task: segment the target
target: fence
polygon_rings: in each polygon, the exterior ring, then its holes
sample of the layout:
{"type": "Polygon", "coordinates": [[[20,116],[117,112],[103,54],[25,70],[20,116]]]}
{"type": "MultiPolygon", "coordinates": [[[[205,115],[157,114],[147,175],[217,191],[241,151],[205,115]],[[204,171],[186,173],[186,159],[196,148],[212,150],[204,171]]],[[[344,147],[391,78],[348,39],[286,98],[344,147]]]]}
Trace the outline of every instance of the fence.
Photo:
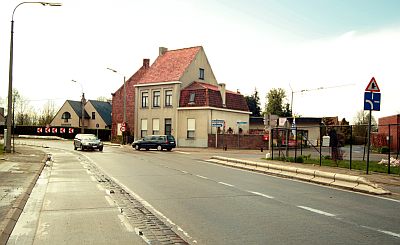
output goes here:
{"type": "Polygon", "coordinates": [[[378,172],[383,172],[393,174],[400,174],[400,163],[399,156],[400,124],[389,124],[387,125],[372,126],[372,131],[370,139],[371,146],[370,153],[370,160],[367,164],[366,158],[368,153],[367,150],[368,136],[367,138],[368,125],[333,125],[329,126],[323,125],[312,127],[273,128],[271,132],[272,147],[271,150],[271,158],[274,159],[297,162],[304,162],[328,166],[338,166],[351,169],[368,170],[378,172]]]}
{"type": "MultiPolygon", "coordinates": [[[[217,137],[217,148],[240,149],[266,149],[267,145],[266,141],[263,141],[263,135],[231,134],[218,134],[217,137]]],[[[209,134],[208,137],[208,147],[215,147],[216,145],[216,139],[215,134],[209,134]]]]}

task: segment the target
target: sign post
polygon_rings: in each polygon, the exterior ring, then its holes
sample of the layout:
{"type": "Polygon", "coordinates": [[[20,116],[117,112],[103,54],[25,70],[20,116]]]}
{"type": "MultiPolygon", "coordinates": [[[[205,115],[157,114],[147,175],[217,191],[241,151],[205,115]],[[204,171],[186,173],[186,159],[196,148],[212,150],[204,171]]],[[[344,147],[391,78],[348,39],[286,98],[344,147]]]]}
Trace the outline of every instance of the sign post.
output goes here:
{"type": "Polygon", "coordinates": [[[370,173],[369,172],[369,165],[370,149],[371,127],[372,115],[372,111],[380,111],[381,97],[380,90],[378,85],[374,77],[373,76],[365,90],[364,97],[364,110],[368,110],[369,112],[368,124],[367,139],[367,161],[366,174],[370,173]]]}
{"type": "Polygon", "coordinates": [[[223,126],[225,122],[224,120],[214,119],[212,120],[211,121],[211,125],[212,127],[216,127],[215,142],[215,148],[218,148],[218,129],[219,127],[223,127],[223,126]]]}

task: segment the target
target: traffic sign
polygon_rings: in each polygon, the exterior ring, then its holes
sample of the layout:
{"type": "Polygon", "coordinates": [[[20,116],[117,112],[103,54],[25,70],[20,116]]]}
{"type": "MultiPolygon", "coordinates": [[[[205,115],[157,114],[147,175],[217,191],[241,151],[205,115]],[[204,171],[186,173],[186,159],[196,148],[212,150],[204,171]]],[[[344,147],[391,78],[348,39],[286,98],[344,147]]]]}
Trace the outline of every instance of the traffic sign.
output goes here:
{"type": "Polygon", "coordinates": [[[223,126],[225,122],[226,121],[218,119],[214,119],[212,120],[211,121],[211,126],[214,127],[223,127],[223,126]]]}
{"type": "Polygon", "coordinates": [[[60,133],[63,133],[61,134],[65,133],[65,128],[60,128],[60,133]]]}
{"type": "Polygon", "coordinates": [[[364,95],[364,110],[367,110],[380,111],[381,98],[381,94],[379,93],[365,92],[364,95]]]}
{"type": "Polygon", "coordinates": [[[69,128],[69,133],[72,134],[74,133],[74,128],[69,128]]]}
{"type": "Polygon", "coordinates": [[[374,77],[372,77],[368,85],[365,90],[365,91],[372,92],[380,92],[380,91],[379,87],[374,77]]]}
{"type": "Polygon", "coordinates": [[[126,127],[126,122],[122,122],[122,127],[126,127]]]}
{"type": "Polygon", "coordinates": [[[45,133],[50,133],[51,131],[52,130],[48,127],[45,128],[45,133]]]}
{"type": "Polygon", "coordinates": [[[120,130],[121,132],[125,132],[126,131],[126,127],[122,126],[121,126],[120,130]]]}
{"type": "Polygon", "coordinates": [[[239,125],[247,124],[247,122],[243,121],[237,121],[236,123],[239,125]]]}
{"type": "Polygon", "coordinates": [[[57,128],[52,128],[52,133],[56,134],[57,132],[57,128]]]}
{"type": "Polygon", "coordinates": [[[37,133],[42,133],[43,131],[43,129],[41,128],[37,128],[37,133]]]}

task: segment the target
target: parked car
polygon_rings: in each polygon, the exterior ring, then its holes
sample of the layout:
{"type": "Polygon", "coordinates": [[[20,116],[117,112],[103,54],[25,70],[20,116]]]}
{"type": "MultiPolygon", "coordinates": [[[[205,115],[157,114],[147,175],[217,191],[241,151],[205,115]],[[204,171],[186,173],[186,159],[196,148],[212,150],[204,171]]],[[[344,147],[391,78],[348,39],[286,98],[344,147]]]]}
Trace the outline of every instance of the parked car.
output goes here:
{"type": "Polygon", "coordinates": [[[76,150],[79,148],[80,150],[91,149],[93,150],[98,149],[99,151],[103,151],[103,142],[99,139],[93,134],[77,134],[74,139],[74,150],[76,150]]]}
{"type": "Polygon", "coordinates": [[[175,138],[171,135],[148,135],[143,138],[132,143],[132,147],[136,149],[137,150],[139,150],[143,148],[147,150],[152,149],[156,149],[160,151],[164,149],[171,151],[173,147],[174,149],[176,146],[175,138]]]}

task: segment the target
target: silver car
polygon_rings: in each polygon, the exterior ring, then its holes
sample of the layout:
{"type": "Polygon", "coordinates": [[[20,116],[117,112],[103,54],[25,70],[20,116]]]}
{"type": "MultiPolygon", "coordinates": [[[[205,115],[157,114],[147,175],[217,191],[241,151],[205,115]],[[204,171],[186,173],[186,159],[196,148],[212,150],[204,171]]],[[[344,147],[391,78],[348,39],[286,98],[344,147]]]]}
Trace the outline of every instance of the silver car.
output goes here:
{"type": "Polygon", "coordinates": [[[93,134],[77,134],[74,139],[74,150],[77,150],[78,148],[83,151],[83,150],[88,149],[94,150],[97,149],[100,151],[103,151],[103,144],[100,139],[99,139],[93,134]]]}

